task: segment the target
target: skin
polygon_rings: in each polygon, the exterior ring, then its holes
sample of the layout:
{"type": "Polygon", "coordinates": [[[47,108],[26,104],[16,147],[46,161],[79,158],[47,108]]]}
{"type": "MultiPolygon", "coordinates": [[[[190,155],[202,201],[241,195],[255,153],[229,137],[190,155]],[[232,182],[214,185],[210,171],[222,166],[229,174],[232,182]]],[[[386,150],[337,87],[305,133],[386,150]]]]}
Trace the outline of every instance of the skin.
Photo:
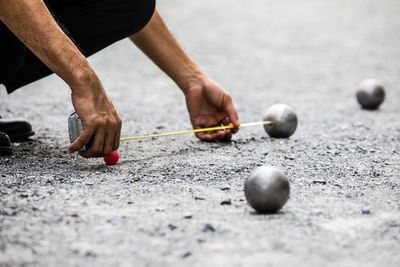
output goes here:
{"type": "MultiPolygon", "coordinates": [[[[83,55],[58,25],[42,0],[22,0],[16,1],[0,0],[0,20],[47,66],[68,84],[71,90],[71,99],[75,110],[81,119],[84,129],[79,137],[69,148],[70,153],[78,151],[85,145],[91,142],[90,147],[87,151],[79,154],[85,158],[106,156],[119,147],[122,120],[116,111],[100,80],[83,55]]],[[[221,125],[240,125],[237,114],[229,94],[216,83],[204,74],[195,63],[190,60],[170,33],[157,12],[156,11],[147,26],[141,31],[130,38],[144,53],[168,75],[173,79],[184,94],[191,122],[194,128],[200,128],[221,125]]],[[[195,134],[198,138],[205,141],[220,140],[229,140],[237,129],[231,130],[200,133],[195,134]]]]}
{"type": "Polygon", "coordinates": [[[84,157],[98,157],[110,154],[112,150],[117,150],[119,146],[120,132],[122,122],[105,90],[95,72],[90,66],[85,58],[73,43],[57,24],[42,0],[22,0],[16,1],[0,0],[0,19],[37,57],[68,84],[71,90],[71,99],[75,110],[80,117],[83,123],[84,129],[80,136],[69,148],[69,152],[72,153],[79,150],[93,138],[91,147],[85,152],[79,154],[84,157]]]}
{"type": "MultiPolygon", "coordinates": [[[[157,11],[156,11],[150,21],[142,31],[129,38],[156,64],[170,77],[174,80],[177,85],[184,93],[189,114],[192,125],[195,129],[221,125],[231,125],[240,126],[237,113],[233,104],[231,96],[225,91],[215,82],[204,74],[200,69],[185,53],[169,31],[157,11]]],[[[195,135],[200,139],[205,141],[222,140],[230,140],[232,134],[237,132],[238,128],[230,130],[198,133],[195,135]]]]}

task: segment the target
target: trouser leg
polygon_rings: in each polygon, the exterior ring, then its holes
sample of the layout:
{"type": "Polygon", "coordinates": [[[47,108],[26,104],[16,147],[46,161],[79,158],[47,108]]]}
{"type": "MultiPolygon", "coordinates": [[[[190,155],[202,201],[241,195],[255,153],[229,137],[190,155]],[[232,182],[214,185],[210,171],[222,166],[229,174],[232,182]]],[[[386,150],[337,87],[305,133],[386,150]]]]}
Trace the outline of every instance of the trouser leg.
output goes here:
{"type": "Polygon", "coordinates": [[[7,27],[0,21],[0,48],[1,46],[0,53],[0,83],[6,79],[6,78],[11,76],[24,66],[25,62],[26,54],[27,50],[25,46],[18,40],[11,31],[9,31],[7,27]]]}

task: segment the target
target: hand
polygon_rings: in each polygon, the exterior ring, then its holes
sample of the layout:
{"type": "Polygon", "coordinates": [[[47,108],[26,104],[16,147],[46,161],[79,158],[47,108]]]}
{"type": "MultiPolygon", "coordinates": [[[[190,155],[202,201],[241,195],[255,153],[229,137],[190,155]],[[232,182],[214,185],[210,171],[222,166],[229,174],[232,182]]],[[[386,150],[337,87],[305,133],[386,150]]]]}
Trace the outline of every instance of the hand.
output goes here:
{"type": "MultiPolygon", "coordinates": [[[[237,113],[232,102],[231,96],[216,83],[207,76],[200,81],[191,85],[184,92],[191,122],[194,129],[225,125],[231,125],[240,126],[237,113]]],[[[195,134],[200,140],[207,141],[220,140],[227,141],[231,139],[233,133],[237,132],[238,128],[229,129],[209,132],[200,132],[195,134]]]]}
{"type": "Polygon", "coordinates": [[[88,150],[84,152],[78,152],[81,156],[86,158],[93,157],[101,157],[109,155],[113,151],[118,149],[120,140],[120,134],[122,122],[111,101],[95,74],[87,84],[88,85],[78,88],[71,88],[72,92],[71,97],[74,108],[81,120],[83,125],[83,130],[81,134],[69,147],[69,152],[72,153],[79,150],[84,146],[89,144],[88,150]]]}

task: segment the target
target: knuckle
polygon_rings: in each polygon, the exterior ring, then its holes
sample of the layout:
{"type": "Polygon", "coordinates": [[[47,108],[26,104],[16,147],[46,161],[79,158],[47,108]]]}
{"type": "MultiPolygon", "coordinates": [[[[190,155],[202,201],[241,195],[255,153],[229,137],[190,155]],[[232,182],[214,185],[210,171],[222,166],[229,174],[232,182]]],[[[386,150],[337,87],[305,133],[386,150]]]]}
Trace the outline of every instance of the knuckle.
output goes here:
{"type": "Polygon", "coordinates": [[[102,120],[98,120],[97,125],[102,128],[104,128],[106,125],[107,124],[106,121],[101,119],[102,120]]]}
{"type": "Polygon", "coordinates": [[[93,118],[95,119],[91,118],[93,119],[86,120],[84,123],[84,129],[93,129],[95,127],[97,120],[98,119],[93,118]]]}
{"type": "Polygon", "coordinates": [[[232,103],[232,98],[230,94],[228,93],[227,92],[224,96],[224,103],[227,105],[232,103]]]}
{"type": "Polygon", "coordinates": [[[113,129],[117,129],[119,125],[117,120],[113,119],[110,124],[111,124],[111,126],[113,129]]]}
{"type": "Polygon", "coordinates": [[[117,122],[121,122],[122,120],[118,113],[116,113],[114,117],[117,122]]]}
{"type": "Polygon", "coordinates": [[[102,150],[98,148],[93,148],[92,150],[92,154],[96,156],[100,156],[102,154],[102,150]]]}
{"type": "Polygon", "coordinates": [[[89,121],[88,125],[89,125],[93,128],[95,128],[99,126],[101,126],[105,124],[105,120],[101,117],[99,116],[97,116],[93,118],[89,121]]]}
{"type": "Polygon", "coordinates": [[[224,94],[221,100],[221,104],[220,106],[225,110],[232,104],[232,100],[231,96],[227,93],[225,94],[224,94]]]}
{"type": "Polygon", "coordinates": [[[81,147],[88,143],[90,139],[90,137],[88,136],[84,136],[86,135],[82,136],[77,140],[77,144],[80,148],[81,147]]]}

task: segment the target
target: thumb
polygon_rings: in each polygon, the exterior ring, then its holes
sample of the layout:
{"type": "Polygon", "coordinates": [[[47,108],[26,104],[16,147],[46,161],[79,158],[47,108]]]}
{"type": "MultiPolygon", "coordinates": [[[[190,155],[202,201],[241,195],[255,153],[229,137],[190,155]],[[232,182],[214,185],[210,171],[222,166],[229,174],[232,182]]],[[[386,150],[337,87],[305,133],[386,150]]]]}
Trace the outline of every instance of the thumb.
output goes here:
{"type": "Polygon", "coordinates": [[[89,143],[94,132],[92,129],[84,129],[81,133],[79,137],[70,145],[68,151],[69,153],[73,153],[80,150],[82,148],[87,144],[89,143]]]}
{"type": "Polygon", "coordinates": [[[232,102],[231,98],[229,98],[227,103],[225,107],[225,111],[227,114],[229,118],[229,119],[234,126],[239,127],[240,125],[239,118],[238,120],[238,115],[234,106],[232,102]]]}

